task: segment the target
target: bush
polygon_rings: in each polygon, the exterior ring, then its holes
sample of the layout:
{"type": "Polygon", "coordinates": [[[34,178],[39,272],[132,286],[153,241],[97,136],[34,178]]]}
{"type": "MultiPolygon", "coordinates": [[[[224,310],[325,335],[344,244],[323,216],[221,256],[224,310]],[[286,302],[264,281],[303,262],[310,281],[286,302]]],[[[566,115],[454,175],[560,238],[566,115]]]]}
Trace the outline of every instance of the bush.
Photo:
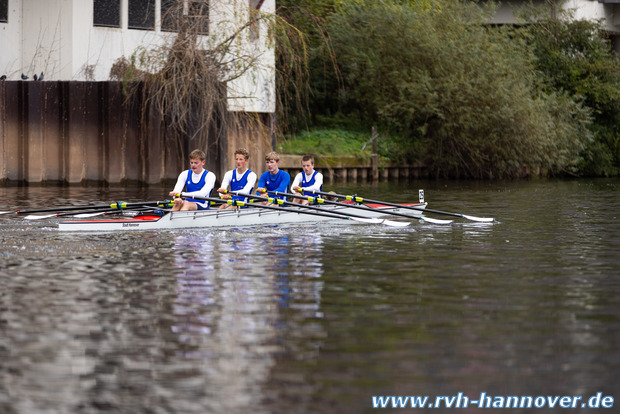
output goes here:
{"type": "Polygon", "coordinates": [[[541,72],[548,90],[559,91],[581,98],[586,106],[592,110],[593,122],[588,126],[594,138],[583,151],[578,173],[585,175],[618,175],[620,168],[620,147],[618,142],[620,135],[620,60],[617,53],[612,50],[611,44],[599,22],[591,21],[576,21],[570,15],[557,19],[542,18],[531,19],[523,34],[536,58],[537,69],[541,72]]]}
{"type": "Polygon", "coordinates": [[[426,8],[416,7],[417,2],[386,0],[357,0],[342,3],[338,12],[329,17],[327,26],[340,62],[346,91],[343,106],[355,107],[366,124],[376,123],[402,136],[405,150],[401,153],[410,157],[421,153],[426,164],[436,176],[491,177],[513,177],[541,169],[553,171],[573,170],[580,161],[579,155],[592,136],[585,127],[589,122],[589,111],[567,95],[551,91],[547,93],[538,80],[534,57],[528,50],[524,41],[508,29],[494,29],[484,25],[488,18],[475,3],[439,1],[426,8]]]}

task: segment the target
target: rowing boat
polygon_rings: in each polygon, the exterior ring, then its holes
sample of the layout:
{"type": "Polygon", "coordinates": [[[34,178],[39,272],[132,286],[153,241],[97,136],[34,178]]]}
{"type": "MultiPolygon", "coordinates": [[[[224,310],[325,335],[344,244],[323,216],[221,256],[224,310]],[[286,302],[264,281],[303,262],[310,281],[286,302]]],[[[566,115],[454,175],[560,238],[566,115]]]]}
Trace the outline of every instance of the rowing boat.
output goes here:
{"type": "MultiPolygon", "coordinates": [[[[309,213],[306,209],[291,206],[274,210],[266,210],[252,207],[239,209],[184,211],[165,211],[150,213],[142,213],[134,216],[109,219],[88,219],[65,221],[59,223],[57,228],[61,231],[120,231],[164,230],[198,228],[237,227],[323,222],[324,221],[343,222],[343,215],[351,215],[354,222],[373,222],[354,218],[359,215],[360,210],[349,207],[345,203],[341,205],[320,206],[320,210],[326,214],[309,213]]],[[[392,213],[398,213],[401,209],[397,207],[374,204],[366,204],[369,208],[362,214],[369,219],[376,219],[392,213]]],[[[424,209],[427,203],[405,203],[400,206],[409,206],[424,209]]]]}

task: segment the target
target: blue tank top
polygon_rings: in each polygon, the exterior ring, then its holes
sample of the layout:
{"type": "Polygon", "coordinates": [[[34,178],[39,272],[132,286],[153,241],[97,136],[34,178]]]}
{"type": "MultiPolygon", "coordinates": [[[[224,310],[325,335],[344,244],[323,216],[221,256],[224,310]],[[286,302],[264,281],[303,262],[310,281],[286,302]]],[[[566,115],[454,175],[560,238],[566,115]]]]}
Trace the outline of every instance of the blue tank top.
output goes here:
{"type": "MultiPolygon", "coordinates": [[[[315,170],[310,180],[306,182],[306,174],[302,172],[302,178],[301,187],[308,187],[314,185],[315,181],[316,174],[319,172],[315,170]]],[[[309,196],[313,196],[314,194],[310,192],[303,192],[303,195],[309,196]]],[[[322,191],[323,187],[322,184],[318,191],[322,191]]]]}
{"type": "MultiPolygon", "coordinates": [[[[279,189],[282,192],[288,192],[290,184],[290,175],[286,172],[280,169],[275,176],[270,174],[268,170],[261,176],[265,178],[265,188],[269,191],[275,191],[279,189]],[[285,180],[287,181],[285,187],[283,186],[285,180]]],[[[283,196],[274,196],[272,197],[287,200],[287,196],[283,196]]]]}
{"type": "MultiPolygon", "coordinates": [[[[248,175],[252,172],[248,169],[241,178],[237,179],[237,170],[235,169],[232,174],[232,178],[230,184],[231,191],[238,191],[242,190],[247,185],[247,181],[248,175]]],[[[246,201],[246,197],[238,196],[233,196],[233,199],[237,200],[246,201]]]]}
{"type": "MultiPolygon", "coordinates": [[[[185,192],[192,192],[201,190],[205,186],[206,177],[209,171],[205,170],[203,172],[198,183],[192,183],[192,171],[188,170],[185,188],[185,192]]],[[[197,203],[197,207],[201,210],[205,209],[209,209],[210,203],[203,200],[197,200],[188,198],[185,200],[197,203]]]]}

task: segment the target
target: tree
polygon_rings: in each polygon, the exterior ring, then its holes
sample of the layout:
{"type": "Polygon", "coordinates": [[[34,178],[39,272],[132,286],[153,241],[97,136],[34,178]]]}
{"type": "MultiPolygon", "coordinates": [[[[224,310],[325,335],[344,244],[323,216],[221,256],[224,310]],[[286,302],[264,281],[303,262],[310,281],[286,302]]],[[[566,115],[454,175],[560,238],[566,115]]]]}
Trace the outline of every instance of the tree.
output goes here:
{"type": "MultiPolygon", "coordinates": [[[[208,2],[189,2],[182,0],[165,0],[166,11],[162,16],[162,21],[171,32],[165,43],[146,45],[133,53],[130,59],[120,60],[112,70],[112,78],[124,80],[129,98],[140,96],[145,105],[158,113],[174,141],[178,144],[180,154],[185,154],[189,144],[193,148],[207,148],[212,145],[216,145],[229,126],[229,107],[245,100],[251,100],[252,96],[230,96],[231,84],[245,78],[246,82],[259,82],[261,69],[275,70],[273,60],[287,63],[278,67],[280,71],[278,77],[285,87],[291,83],[298,89],[303,89],[307,71],[304,38],[302,33],[275,13],[266,13],[254,7],[262,2],[215,0],[208,2]],[[273,54],[278,54],[274,59],[263,59],[273,54]]],[[[238,111],[238,123],[261,126],[252,113],[238,111]]]]}
{"type": "Polygon", "coordinates": [[[613,51],[611,43],[599,21],[574,20],[569,12],[557,16],[531,15],[526,18],[528,25],[522,32],[536,58],[536,66],[543,76],[546,89],[550,91],[560,91],[583,101],[584,105],[591,109],[593,121],[590,125],[590,130],[595,137],[584,151],[579,173],[590,175],[618,175],[620,171],[620,60],[617,53],[613,51]]]}
{"type": "MultiPolygon", "coordinates": [[[[278,14],[285,21],[297,29],[302,36],[307,68],[305,81],[302,85],[297,82],[288,82],[280,85],[280,95],[286,98],[288,104],[283,102],[282,106],[287,112],[286,116],[281,123],[283,130],[294,130],[315,121],[315,114],[332,113],[337,111],[338,100],[333,97],[336,92],[342,88],[339,70],[329,35],[325,29],[325,20],[336,11],[336,5],[341,0],[279,0],[278,14]],[[290,105],[294,101],[298,105],[290,105]],[[299,99],[290,99],[295,96],[299,99]]],[[[283,74],[290,72],[286,68],[288,62],[278,60],[279,73],[283,74]]],[[[283,43],[287,43],[289,36],[285,36],[283,43]]]]}
{"type": "Polygon", "coordinates": [[[589,115],[579,102],[564,94],[555,92],[546,93],[538,81],[533,59],[524,42],[507,29],[490,28],[485,24],[489,16],[474,3],[442,1],[432,3],[407,1],[367,0],[354,0],[340,3],[338,11],[329,17],[327,25],[344,79],[345,89],[343,107],[357,108],[362,122],[376,123],[392,130],[404,138],[405,156],[410,160],[421,158],[436,176],[495,177],[515,177],[542,170],[557,171],[573,171],[579,160],[579,153],[591,137],[587,128],[589,115]]]}

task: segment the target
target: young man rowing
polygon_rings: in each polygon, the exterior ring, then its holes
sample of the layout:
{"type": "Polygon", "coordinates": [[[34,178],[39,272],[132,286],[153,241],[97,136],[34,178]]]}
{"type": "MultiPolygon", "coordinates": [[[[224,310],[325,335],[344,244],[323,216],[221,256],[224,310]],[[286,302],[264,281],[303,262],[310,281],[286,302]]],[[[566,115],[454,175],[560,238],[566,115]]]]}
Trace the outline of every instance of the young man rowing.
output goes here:
{"type": "MultiPolygon", "coordinates": [[[[233,199],[247,201],[244,197],[238,196],[231,196],[230,194],[226,194],[228,188],[230,185],[230,190],[246,194],[251,194],[257,179],[257,175],[246,167],[249,160],[249,153],[246,149],[242,148],[235,151],[235,164],[236,168],[226,172],[222,181],[221,187],[217,190],[221,198],[226,200],[233,199]]],[[[238,208],[235,206],[224,204],[219,209],[232,208],[238,208]]]]}
{"type": "Polygon", "coordinates": [[[175,202],[172,211],[181,211],[204,210],[209,208],[209,202],[189,198],[183,199],[177,196],[180,192],[188,193],[189,196],[210,197],[211,192],[215,184],[216,177],[214,173],[208,171],[203,168],[206,161],[206,155],[203,151],[196,149],[189,154],[190,162],[190,169],[182,172],[178,177],[176,185],[169,195],[173,197],[175,202]]]}
{"type": "MultiPolygon", "coordinates": [[[[279,169],[279,154],[276,152],[270,152],[265,157],[266,166],[267,170],[260,176],[258,184],[257,193],[259,196],[266,197],[271,197],[268,193],[268,191],[284,192],[288,192],[290,183],[290,175],[285,171],[279,169]]],[[[285,199],[285,196],[278,196],[277,198],[285,199]]],[[[271,203],[263,202],[263,204],[269,204],[271,203]]]]}
{"type": "MultiPolygon", "coordinates": [[[[295,193],[307,196],[311,196],[314,194],[309,191],[322,191],[323,181],[323,174],[314,170],[314,158],[310,155],[303,155],[301,164],[303,172],[298,173],[295,178],[291,187],[291,188],[295,193]]],[[[310,201],[303,199],[294,199],[293,202],[306,205],[310,201]]]]}

